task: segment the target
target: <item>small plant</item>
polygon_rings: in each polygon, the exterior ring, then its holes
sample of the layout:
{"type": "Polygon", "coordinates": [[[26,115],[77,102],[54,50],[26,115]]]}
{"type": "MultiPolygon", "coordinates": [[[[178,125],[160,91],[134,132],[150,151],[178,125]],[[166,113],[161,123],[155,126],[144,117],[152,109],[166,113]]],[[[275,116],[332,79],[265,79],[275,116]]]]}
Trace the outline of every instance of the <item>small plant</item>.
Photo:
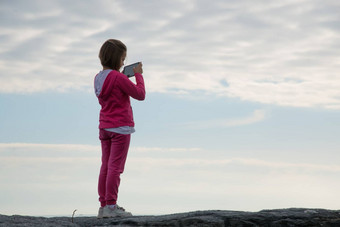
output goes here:
{"type": "Polygon", "coordinates": [[[72,217],[72,223],[74,223],[74,215],[77,210],[76,208],[73,212],[72,217]]]}

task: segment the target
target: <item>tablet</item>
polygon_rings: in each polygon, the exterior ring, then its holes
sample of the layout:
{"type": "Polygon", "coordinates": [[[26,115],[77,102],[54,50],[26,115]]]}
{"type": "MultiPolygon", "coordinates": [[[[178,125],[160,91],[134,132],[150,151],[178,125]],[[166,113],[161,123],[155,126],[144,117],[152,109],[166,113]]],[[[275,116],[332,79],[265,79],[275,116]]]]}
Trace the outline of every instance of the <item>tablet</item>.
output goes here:
{"type": "Polygon", "coordinates": [[[134,73],[133,68],[137,66],[140,62],[138,62],[125,66],[122,73],[128,76],[129,77],[133,77],[134,75],[134,73]]]}

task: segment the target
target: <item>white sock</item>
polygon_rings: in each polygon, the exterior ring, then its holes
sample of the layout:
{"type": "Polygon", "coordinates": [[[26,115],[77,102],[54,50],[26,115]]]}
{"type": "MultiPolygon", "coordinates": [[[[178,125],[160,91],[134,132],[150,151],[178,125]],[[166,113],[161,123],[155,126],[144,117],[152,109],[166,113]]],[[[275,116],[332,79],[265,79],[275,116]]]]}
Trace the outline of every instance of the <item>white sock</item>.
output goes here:
{"type": "Polygon", "coordinates": [[[115,205],[107,205],[109,208],[113,210],[115,207],[115,205]]]}

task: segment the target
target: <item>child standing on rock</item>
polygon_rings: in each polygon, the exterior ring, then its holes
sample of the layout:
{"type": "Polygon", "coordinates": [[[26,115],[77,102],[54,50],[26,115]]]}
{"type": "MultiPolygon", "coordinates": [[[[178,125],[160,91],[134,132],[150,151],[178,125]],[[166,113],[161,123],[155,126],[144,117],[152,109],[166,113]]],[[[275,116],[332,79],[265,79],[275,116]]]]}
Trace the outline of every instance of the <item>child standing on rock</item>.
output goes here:
{"type": "Polygon", "coordinates": [[[101,142],[102,154],[102,162],[99,176],[98,187],[99,200],[101,205],[98,214],[98,218],[119,217],[131,216],[132,214],[126,211],[121,207],[117,205],[118,190],[120,183],[120,174],[123,173],[129,147],[131,134],[135,132],[134,127],[133,113],[130,102],[130,97],[139,100],[145,100],[145,89],[143,77],[142,75],[143,71],[141,63],[133,69],[136,80],[136,84],[130,81],[127,76],[119,71],[124,64],[127,52],[127,48],[121,41],[113,39],[108,39],[102,46],[99,53],[99,58],[104,69],[95,76],[94,83],[95,93],[101,106],[99,121],[99,138],[101,142]]]}

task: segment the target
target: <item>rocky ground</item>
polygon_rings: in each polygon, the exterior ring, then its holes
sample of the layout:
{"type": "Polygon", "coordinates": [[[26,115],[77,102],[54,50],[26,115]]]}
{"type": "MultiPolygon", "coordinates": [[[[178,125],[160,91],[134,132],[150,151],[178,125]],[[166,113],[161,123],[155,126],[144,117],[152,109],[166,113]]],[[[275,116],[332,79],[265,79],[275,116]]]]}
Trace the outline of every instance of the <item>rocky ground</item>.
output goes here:
{"type": "Polygon", "coordinates": [[[309,209],[303,208],[291,208],[289,209],[263,210],[258,212],[224,211],[217,210],[215,211],[200,211],[167,215],[151,216],[135,216],[128,218],[97,219],[96,217],[76,217],[72,219],[71,217],[56,217],[50,218],[14,215],[10,216],[0,215],[0,226],[92,226],[174,226],[178,227],[185,226],[236,226],[240,227],[261,226],[275,227],[284,226],[306,226],[311,227],[315,226],[336,227],[340,227],[340,210],[309,209]]]}

